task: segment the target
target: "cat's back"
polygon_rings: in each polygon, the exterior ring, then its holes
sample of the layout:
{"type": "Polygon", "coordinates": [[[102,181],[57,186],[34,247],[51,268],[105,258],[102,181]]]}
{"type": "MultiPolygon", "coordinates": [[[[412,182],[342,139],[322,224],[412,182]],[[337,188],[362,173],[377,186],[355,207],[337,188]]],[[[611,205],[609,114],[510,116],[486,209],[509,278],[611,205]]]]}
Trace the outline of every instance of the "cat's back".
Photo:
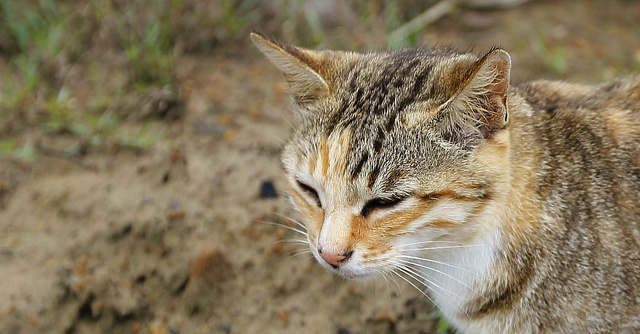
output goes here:
{"type": "Polygon", "coordinates": [[[545,81],[536,81],[518,86],[514,89],[526,102],[526,107],[512,110],[514,132],[523,134],[526,139],[522,141],[514,140],[515,152],[518,145],[533,145],[537,151],[535,192],[548,208],[571,224],[590,226],[595,235],[603,225],[625,225],[633,230],[634,240],[640,244],[640,74],[595,86],[545,81]]]}
{"type": "Polygon", "coordinates": [[[536,160],[531,166],[536,172],[530,195],[537,197],[541,213],[539,246],[539,258],[545,258],[537,264],[538,277],[535,281],[536,299],[542,306],[551,300],[554,307],[544,309],[537,308],[549,321],[563,323],[570,329],[582,328],[587,332],[598,332],[638,328],[640,301],[636,299],[640,292],[640,168],[640,75],[596,86],[578,85],[559,82],[537,81],[514,87],[514,93],[526,102],[511,109],[514,152],[527,151],[534,147],[536,160]],[[576,303],[556,301],[557,295],[576,303]],[[596,319],[588,324],[583,317],[596,319]]]}
{"type": "MultiPolygon", "coordinates": [[[[570,179],[576,180],[570,190],[579,190],[574,187],[581,183],[592,186],[596,183],[620,182],[640,188],[640,74],[596,86],[573,84],[564,82],[536,81],[518,86],[514,89],[527,103],[527,107],[511,109],[511,115],[515,120],[514,128],[516,132],[528,133],[532,144],[540,148],[542,170],[556,176],[564,172],[563,180],[570,179]]],[[[553,179],[546,182],[555,183],[553,179]]]]}
{"type": "MultiPolygon", "coordinates": [[[[544,127],[535,129],[539,132],[551,134],[574,134],[576,131],[586,136],[585,131],[592,132],[595,137],[615,139],[615,144],[640,141],[640,75],[623,78],[604,84],[594,86],[552,81],[535,81],[517,86],[514,88],[533,109],[526,112],[528,116],[533,116],[534,122],[544,127]]],[[[564,140],[557,143],[572,145],[571,141],[564,140]]],[[[640,147],[631,147],[627,148],[640,150],[640,147]]],[[[583,140],[586,138],[574,138],[583,140]]]]}

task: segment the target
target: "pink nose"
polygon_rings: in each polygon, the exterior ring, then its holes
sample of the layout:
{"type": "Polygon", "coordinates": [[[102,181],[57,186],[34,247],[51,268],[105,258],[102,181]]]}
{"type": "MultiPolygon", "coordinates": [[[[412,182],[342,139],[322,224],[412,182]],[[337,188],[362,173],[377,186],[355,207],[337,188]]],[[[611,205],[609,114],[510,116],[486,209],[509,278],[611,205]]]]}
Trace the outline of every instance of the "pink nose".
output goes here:
{"type": "Polygon", "coordinates": [[[342,264],[347,261],[350,256],[351,256],[353,252],[349,251],[350,252],[344,252],[343,255],[333,254],[326,253],[319,249],[319,254],[325,262],[332,266],[332,267],[337,268],[342,264]]]}

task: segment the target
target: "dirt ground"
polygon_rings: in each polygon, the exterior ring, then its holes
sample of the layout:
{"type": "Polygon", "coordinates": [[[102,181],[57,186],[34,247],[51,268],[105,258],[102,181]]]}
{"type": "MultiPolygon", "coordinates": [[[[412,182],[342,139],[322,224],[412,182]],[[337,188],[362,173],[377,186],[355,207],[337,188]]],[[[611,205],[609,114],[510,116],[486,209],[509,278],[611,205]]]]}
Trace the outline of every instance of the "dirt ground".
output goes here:
{"type": "MultiPolygon", "coordinates": [[[[185,102],[184,116],[170,125],[168,135],[152,148],[139,152],[127,150],[90,154],[78,160],[38,153],[31,164],[0,159],[0,333],[433,333],[435,325],[427,299],[405,281],[346,281],[322,270],[305,250],[307,245],[285,242],[299,235],[277,224],[289,225],[297,217],[286,202],[278,153],[290,130],[290,106],[281,75],[247,41],[243,45],[205,55],[179,57],[176,74],[185,102]]],[[[558,78],[583,82],[596,82],[640,70],[640,1],[539,1],[533,0],[512,10],[458,10],[426,28],[420,35],[421,44],[447,44],[483,52],[497,44],[512,53],[514,82],[536,78],[558,78]]]]}

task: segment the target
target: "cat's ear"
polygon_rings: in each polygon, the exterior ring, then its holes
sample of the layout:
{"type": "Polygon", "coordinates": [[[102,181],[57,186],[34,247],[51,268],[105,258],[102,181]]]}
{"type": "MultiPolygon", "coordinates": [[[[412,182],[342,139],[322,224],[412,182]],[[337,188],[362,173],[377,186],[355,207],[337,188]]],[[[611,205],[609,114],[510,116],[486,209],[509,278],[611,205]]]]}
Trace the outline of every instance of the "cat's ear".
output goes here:
{"type": "Polygon", "coordinates": [[[270,39],[256,32],[252,32],[250,36],[253,42],[258,48],[284,75],[289,85],[289,91],[295,102],[301,105],[305,105],[313,102],[327,95],[329,90],[328,84],[319,72],[322,67],[322,58],[319,52],[290,45],[281,44],[270,39]]]}
{"type": "Polygon", "coordinates": [[[451,100],[447,102],[443,109],[448,109],[448,124],[445,135],[457,141],[463,141],[467,143],[476,143],[483,139],[491,138],[495,132],[505,127],[508,121],[507,92],[509,86],[511,62],[509,54],[501,49],[494,49],[473,65],[471,75],[462,86],[451,100]]]}

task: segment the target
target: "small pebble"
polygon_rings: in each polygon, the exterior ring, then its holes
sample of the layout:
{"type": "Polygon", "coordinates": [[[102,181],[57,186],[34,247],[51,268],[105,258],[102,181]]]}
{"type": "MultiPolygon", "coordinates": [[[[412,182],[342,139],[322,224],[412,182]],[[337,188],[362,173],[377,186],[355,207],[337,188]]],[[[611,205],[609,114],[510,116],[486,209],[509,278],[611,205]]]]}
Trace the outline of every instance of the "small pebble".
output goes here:
{"type": "Polygon", "coordinates": [[[348,329],[344,328],[340,328],[337,330],[337,334],[348,334],[350,333],[348,329]]]}
{"type": "Polygon", "coordinates": [[[272,181],[264,181],[261,186],[260,191],[260,196],[263,198],[274,198],[278,197],[278,195],[274,185],[272,181]]]}
{"type": "Polygon", "coordinates": [[[227,333],[230,333],[231,331],[231,323],[229,322],[224,322],[220,324],[219,328],[223,331],[227,333]]]}
{"type": "Polygon", "coordinates": [[[181,203],[180,200],[174,198],[169,201],[169,208],[173,210],[179,209],[181,207],[181,203]]]}
{"type": "Polygon", "coordinates": [[[153,197],[149,195],[145,194],[144,196],[143,194],[143,204],[148,204],[153,202],[153,197]]]}
{"type": "Polygon", "coordinates": [[[221,245],[213,244],[208,244],[203,246],[191,268],[191,279],[199,278],[210,284],[218,283],[227,278],[231,277],[233,273],[232,263],[229,259],[225,250],[221,245]]]}
{"type": "Polygon", "coordinates": [[[290,322],[289,321],[289,315],[287,311],[283,310],[277,313],[277,317],[282,321],[286,323],[290,322]]]}

